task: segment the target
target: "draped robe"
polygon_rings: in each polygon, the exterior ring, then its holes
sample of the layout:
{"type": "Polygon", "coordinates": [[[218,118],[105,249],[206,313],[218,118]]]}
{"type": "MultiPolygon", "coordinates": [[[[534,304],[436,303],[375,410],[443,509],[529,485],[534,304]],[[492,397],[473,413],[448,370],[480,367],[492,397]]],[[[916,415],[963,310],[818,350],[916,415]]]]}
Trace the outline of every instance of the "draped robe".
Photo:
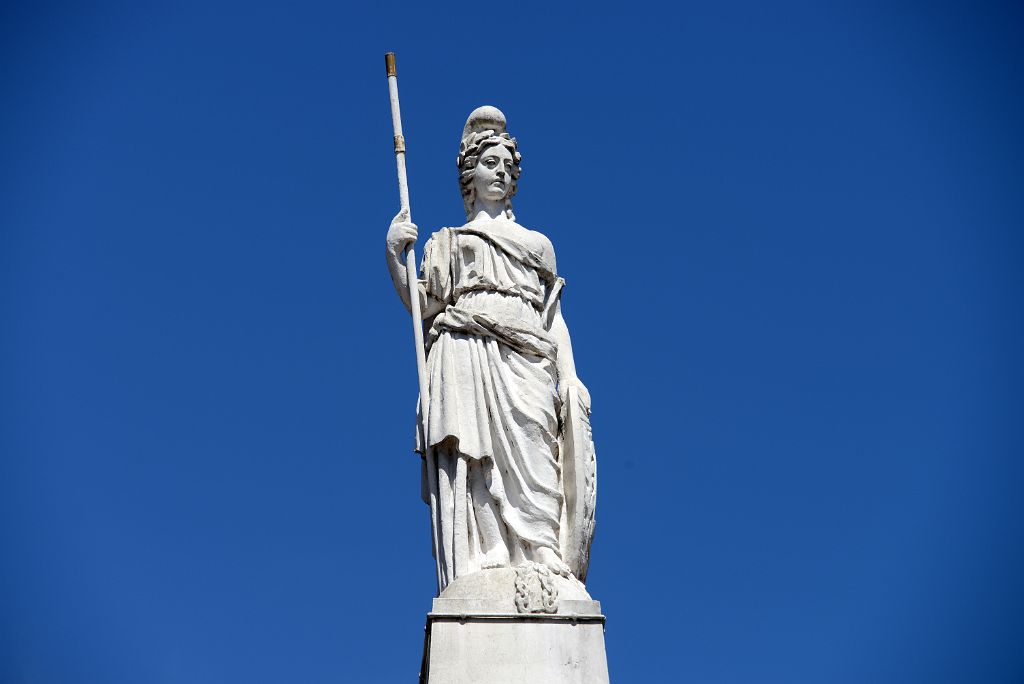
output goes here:
{"type": "Polygon", "coordinates": [[[434,449],[438,479],[435,527],[438,539],[437,558],[443,588],[455,578],[480,570],[485,550],[481,532],[489,515],[496,519],[506,551],[504,565],[533,560],[535,551],[542,546],[559,553],[559,521],[563,499],[559,483],[558,445],[557,344],[549,334],[551,318],[564,281],[557,277],[554,251],[547,237],[511,222],[491,221],[437,231],[425,246],[420,278],[427,295],[447,305],[428,325],[427,346],[428,401],[425,445],[418,439],[417,450],[434,449]]]}

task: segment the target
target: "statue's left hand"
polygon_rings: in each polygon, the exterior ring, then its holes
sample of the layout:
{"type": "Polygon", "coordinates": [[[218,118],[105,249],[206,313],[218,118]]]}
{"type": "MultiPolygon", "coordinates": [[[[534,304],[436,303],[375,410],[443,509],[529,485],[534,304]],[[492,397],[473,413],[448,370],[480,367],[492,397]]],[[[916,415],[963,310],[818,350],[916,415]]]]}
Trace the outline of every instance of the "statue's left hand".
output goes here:
{"type": "Polygon", "coordinates": [[[569,387],[576,387],[579,399],[588,415],[591,410],[591,399],[589,391],[579,378],[574,376],[559,383],[559,397],[563,406],[567,397],[569,387]]]}

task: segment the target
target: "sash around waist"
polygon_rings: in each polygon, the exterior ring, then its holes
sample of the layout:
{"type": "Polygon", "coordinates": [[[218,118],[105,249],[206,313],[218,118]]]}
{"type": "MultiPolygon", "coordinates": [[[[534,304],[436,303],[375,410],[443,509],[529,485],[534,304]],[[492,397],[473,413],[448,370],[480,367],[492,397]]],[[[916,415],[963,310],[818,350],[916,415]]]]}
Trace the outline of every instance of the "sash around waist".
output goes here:
{"type": "Polygon", "coordinates": [[[443,332],[447,331],[492,338],[504,343],[519,351],[555,360],[557,347],[548,333],[543,329],[540,315],[529,302],[515,295],[505,295],[494,292],[472,291],[462,296],[456,304],[450,305],[433,320],[427,343],[428,349],[443,332]]]}

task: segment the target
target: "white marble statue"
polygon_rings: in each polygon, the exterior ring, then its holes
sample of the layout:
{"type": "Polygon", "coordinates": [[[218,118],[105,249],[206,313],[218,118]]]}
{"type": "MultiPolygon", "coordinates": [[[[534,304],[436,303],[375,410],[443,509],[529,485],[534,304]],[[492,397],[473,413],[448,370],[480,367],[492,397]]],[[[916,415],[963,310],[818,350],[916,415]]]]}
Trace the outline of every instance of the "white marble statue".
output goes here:
{"type": "MultiPolygon", "coordinates": [[[[517,189],[521,159],[516,140],[507,134],[504,114],[492,107],[481,107],[471,114],[464,129],[458,157],[460,185],[467,216],[465,225],[440,229],[431,236],[424,249],[418,289],[426,332],[428,386],[422,437],[417,431],[417,451],[432,450],[437,477],[424,473],[424,498],[433,502],[435,553],[441,590],[456,579],[489,568],[514,568],[526,565],[569,578],[585,579],[593,530],[596,493],[595,458],[589,423],[590,395],[577,376],[570,337],[559,303],[564,282],[557,273],[554,247],[545,235],[518,224],[510,205],[517,189]]],[[[394,218],[387,235],[387,262],[395,287],[407,309],[411,308],[403,254],[407,244],[417,239],[417,229],[404,212],[394,218]]]]}

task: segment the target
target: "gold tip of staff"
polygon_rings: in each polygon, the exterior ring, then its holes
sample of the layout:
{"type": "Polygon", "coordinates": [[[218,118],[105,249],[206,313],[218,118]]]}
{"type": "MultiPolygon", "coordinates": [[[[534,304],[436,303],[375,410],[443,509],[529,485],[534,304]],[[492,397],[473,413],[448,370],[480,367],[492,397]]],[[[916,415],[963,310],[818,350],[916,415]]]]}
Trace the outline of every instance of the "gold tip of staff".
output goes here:
{"type": "Polygon", "coordinates": [[[396,67],[395,52],[385,52],[385,58],[387,73],[387,77],[396,76],[396,67]]]}

